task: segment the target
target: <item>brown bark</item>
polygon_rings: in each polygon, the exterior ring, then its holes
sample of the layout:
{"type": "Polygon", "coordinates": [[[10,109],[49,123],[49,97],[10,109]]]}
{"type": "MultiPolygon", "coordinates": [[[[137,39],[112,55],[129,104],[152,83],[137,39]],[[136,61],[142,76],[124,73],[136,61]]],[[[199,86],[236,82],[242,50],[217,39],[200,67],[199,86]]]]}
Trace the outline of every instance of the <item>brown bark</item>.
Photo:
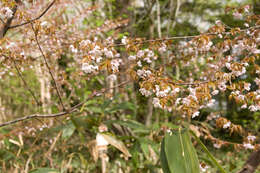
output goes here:
{"type": "Polygon", "coordinates": [[[243,169],[239,172],[237,173],[254,173],[257,169],[260,163],[260,149],[257,150],[250,154],[250,155],[247,161],[243,167],[243,169]]]}
{"type": "MultiPolygon", "coordinates": [[[[18,4],[15,4],[13,8],[11,9],[13,13],[13,16],[11,18],[7,19],[5,23],[1,26],[0,33],[0,39],[3,38],[9,29],[10,26],[13,20],[18,7],[17,6],[17,5],[18,4]]],[[[17,2],[15,3],[19,3],[21,1],[17,0],[15,1],[17,2]]]]}

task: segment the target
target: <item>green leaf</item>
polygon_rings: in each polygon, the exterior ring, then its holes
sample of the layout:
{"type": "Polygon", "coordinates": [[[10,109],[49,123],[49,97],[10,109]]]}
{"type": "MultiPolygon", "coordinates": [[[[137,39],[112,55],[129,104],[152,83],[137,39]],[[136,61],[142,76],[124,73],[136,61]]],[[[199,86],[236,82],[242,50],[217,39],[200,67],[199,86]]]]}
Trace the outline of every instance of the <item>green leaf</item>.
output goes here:
{"type": "Polygon", "coordinates": [[[110,120],[105,123],[110,124],[115,123],[122,126],[127,127],[132,129],[133,133],[140,133],[145,134],[150,132],[150,129],[146,126],[134,120],[128,120],[124,121],[118,120],[110,120]]]}
{"type": "Polygon", "coordinates": [[[109,108],[108,113],[112,113],[116,112],[120,110],[128,110],[126,109],[130,110],[135,111],[136,107],[133,103],[129,102],[123,102],[114,106],[110,109],[109,108]]]}
{"type": "Polygon", "coordinates": [[[226,172],[222,167],[217,161],[214,157],[208,150],[204,144],[202,142],[191,129],[190,132],[193,136],[194,136],[196,140],[201,146],[208,156],[216,167],[218,167],[218,169],[219,169],[221,173],[226,173],[226,172]]]}
{"type": "Polygon", "coordinates": [[[62,139],[65,139],[66,140],[70,138],[73,134],[76,128],[72,122],[71,121],[63,128],[62,135],[62,139]]]}
{"type": "Polygon", "coordinates": [[[171,173],[169,167],[165,151],[165,137],[162,141],[161,146],[161,156],[160,154],[161,161],[161,165],[164,173],[171,173]]]}
{"type": "Polygon", "coordinates": [[[29,172],[30,173],[58,173],[60,172],[56,169],[48,168],[36,168],[38,169],[34,169],[29,172]]]}
{"type": "Polygon", "coordinates": [[[162,167],[165,173],[198,173],[200,172],[199,165],[197,154],[193,146],[191,141],[189,131],[186,129],[182,129],[184,130],[179,129],[178,131],[172,131],[172,134],[167,133],[165,136],[161,145],[161,157],[162,167]]]}

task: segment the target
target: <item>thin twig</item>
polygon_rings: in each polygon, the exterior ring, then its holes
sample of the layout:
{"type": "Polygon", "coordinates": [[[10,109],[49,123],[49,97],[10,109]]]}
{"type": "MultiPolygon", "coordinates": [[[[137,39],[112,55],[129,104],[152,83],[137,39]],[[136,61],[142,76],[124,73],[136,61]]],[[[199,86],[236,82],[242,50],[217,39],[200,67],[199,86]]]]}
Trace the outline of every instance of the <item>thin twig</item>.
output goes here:
{"type": "Polygon", "coordinates": [[[56,1],[57,0],[53,0],[47,7],[39,16],[35,18],[20,24],[15,25],[7,27],[9,28],[7,29],[11,29],[19,27],[24,25],[29,24],[39,19],[46,14],[49,9],[53,6],[56,1]]]}
{"type": "Polygon", "coordinates": [[[187,86],[194,86],[204,84],[211,82],[214,82],[218,80],[208,80],[206,81],[199,81],[191,83],[184,83],[186,82],[182,83],[178,83],[170,82],[173,83],[175,85],[182,86],[186,85],[187,86]]]}
{"type": "MultiPolygon", "coordinates": [[[[185,36],[176,36],[164,38],[154,39],[140,41],[136,41],[132,44],[143,44],[153,42],[167,41],[172,40],[184,39],[195,38],[199,37],[203,35],[208,35],[208,36],[212,35],[216,35],[220,34],[227,35],[232,33],[230,32],[224,32],[220,33],[204,33],[199,35],[185,36]]],[[[250,31],[248,30],[255,29],[259,29],[260,27],[260,25],[257,25],[246,29],[242,29],[239,31],[243,32],[250,31]]],[[[107,46],[110,47],[117,47],[129,45],[127,44],[119,43],[121,44],[112,44],[107,46]]]]}
{"type": "Polygon", "coordinates": [[[39,43],[37,33],[32,23],[31,22],[31,26],[34,33],[36,42],[39,49],[44,60],[46,67],[47,67],[52,79],[54,83],[55,88],[57,92],[58,97],[64,111],[65,110],[66,110],[62,100],[60,92],[58,88],[58,86],[53,74],[49,65],[47,61],[47,59],[39,43]]]}
{"type": "Polygon", "coordinates": [[[78,112],[79,111],[78,108],[82,106],[87,101],[95,97],[103,95],[103,94],[111,89],[112,89],[123,86],[131,81],[125,81],[113,87],[105,89],[100,90],[102,91],[96,92],[92,92],[92,93],[85,101],[78,104],[69,109],[69,110],[53,114],[34,114],[19,118],[18,118],[14,120],[10,121],[0,124],[0,127],[8,126],[9,125],[16,124],[16,123],[31,119],[40,118],[51,118],[60,117],[74,112],[78,112]]]}
{"type": "Polygon", "coordinates": [[[0,17],[1,22],[5,25],[6,25],[5,21],[1,18],[0,17]]]}
{"type": "Polygon", "coordinates": [[[34,99],[38,106],[42,105],[41,104],[38,100],[35,95],[31,89],[28,85],[26,81],[23,77],[21,72],[18,67],[14,59],[12,57],[9,59],[11,59],[18,74],[22,81],[23,81],[24,85],[26,88],[30,93],[34,99]]]}

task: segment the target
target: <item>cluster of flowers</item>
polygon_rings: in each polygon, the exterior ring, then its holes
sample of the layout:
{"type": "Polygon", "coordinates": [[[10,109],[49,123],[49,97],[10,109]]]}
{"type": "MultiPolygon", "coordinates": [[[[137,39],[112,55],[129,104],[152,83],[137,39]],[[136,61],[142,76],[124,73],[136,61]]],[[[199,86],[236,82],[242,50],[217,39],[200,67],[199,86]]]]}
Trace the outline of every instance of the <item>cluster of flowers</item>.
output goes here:
{"type": "Polygon", "coordinates": [[[122,62],[123,61],[119,58],[120,54],[113,48],[104,47],[95,39],[94,41],[88,40],[83,40],[79,43],[79,47],[78,49],[73,46],[75,45],[70,45],[70,49],[72,53],[79,54],[83,57],[83,61],[82,66],[81,68],[83,72],[87,73],[87,74],[96,72],[100,69],[100,65],[105,61],[107,61],[108,66],[110,67],[112,72],[115,73],[119,71],[119,67],[122,62]]]}
{"type": "Polygon", "coordinates": [[[0,17],[3,21],[4,20],[11,18],[13,15],[13,11],[8,7],[2,7],[0,10],[0,17]]]}

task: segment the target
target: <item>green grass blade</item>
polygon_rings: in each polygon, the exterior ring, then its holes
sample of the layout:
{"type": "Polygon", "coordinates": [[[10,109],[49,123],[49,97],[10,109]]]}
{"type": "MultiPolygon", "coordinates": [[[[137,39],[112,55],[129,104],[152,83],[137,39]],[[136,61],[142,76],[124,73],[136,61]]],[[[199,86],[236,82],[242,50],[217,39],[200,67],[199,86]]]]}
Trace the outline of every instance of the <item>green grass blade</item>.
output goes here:
{"type": "Polygon", "coordinates": [[[226,173],[226,172],[217,161],[214,157],[208,150],[206,147],[202,142],[191,129],[190,132],[194,137],[195,137],[196,141],[200,144],[202,148],[206,153],[208,156],[212,161],[216,167],[218,167],[221,172],[222,173],[226,173]]]}

